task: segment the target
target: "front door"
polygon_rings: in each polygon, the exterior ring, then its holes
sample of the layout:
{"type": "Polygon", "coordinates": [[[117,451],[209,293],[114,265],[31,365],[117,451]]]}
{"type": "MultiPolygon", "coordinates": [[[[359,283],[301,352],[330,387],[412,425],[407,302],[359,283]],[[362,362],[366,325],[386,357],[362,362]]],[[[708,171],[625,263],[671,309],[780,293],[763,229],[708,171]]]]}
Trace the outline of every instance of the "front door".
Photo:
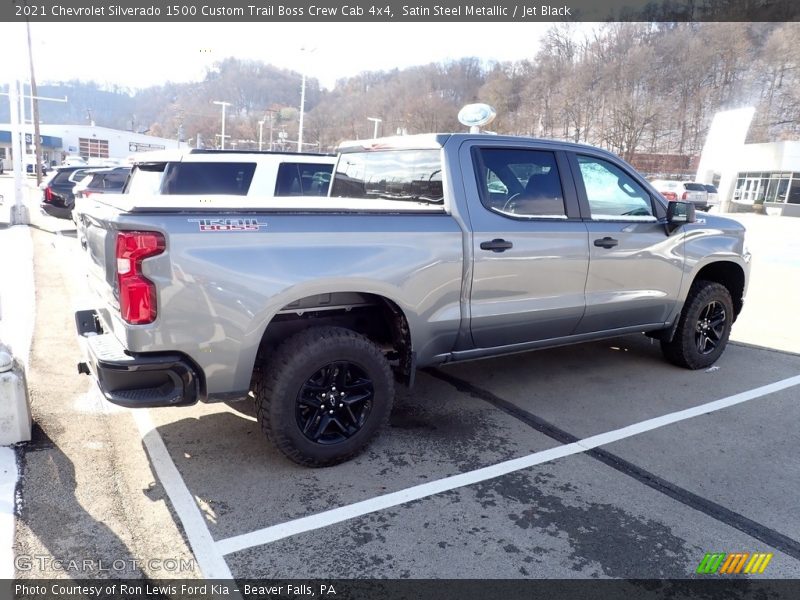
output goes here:
{"type": "Polygon", "coordinates": [[[665,323],[676,304],[683,272],[682,240],[684,235],[678,231],[668,235],[663,222],[659,222],[656,203],[649,194],[622,165],[598,156],[577,154],[570,157],[576,176],[576,185],[588,228],[590,260],[586,288],[586,312],[575,333],[588,333],[665,323]]]}
{"type": "Polygon", "coordinates": [[[521,147],[489,145],[470,149],[462,160],[463,180],[467,193],[469,217],[471,222],[473,262],[470,302],[472,339],[477,348],[487,348],[548,339],[570,335],[580,320],[584,310],[584,290],[589,260],[586,227],[580,218],[574,187],[569,177],[569,167],[563,154],[521,147]],[[477,176],[467,173],[465,169],[474,170],[477,176]]]}

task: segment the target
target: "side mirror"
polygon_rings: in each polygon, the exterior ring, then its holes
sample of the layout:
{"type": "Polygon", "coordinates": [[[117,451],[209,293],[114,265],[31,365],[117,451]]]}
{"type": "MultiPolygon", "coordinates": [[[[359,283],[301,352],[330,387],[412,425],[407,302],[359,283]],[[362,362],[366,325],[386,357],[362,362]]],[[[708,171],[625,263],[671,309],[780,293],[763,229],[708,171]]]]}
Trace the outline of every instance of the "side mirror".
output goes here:
{"type": "Polygon", "coordinates": [[[690,202],[673,201],[668,203],[667,214],[667,223],[668,233],[672,231],[684,224],[696,222],[696,214],[694,204],[690,202]]]}

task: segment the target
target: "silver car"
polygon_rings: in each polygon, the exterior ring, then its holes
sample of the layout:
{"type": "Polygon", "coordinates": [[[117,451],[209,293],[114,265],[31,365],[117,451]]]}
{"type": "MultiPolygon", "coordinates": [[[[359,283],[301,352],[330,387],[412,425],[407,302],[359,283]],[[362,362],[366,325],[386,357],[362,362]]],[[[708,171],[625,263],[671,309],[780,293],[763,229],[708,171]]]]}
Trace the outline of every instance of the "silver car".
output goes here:
{"type": "Polygon", "coordinates": [[[667,180],[655,180],[650,183],[669,201],[678,201],[691,202],[697,210],[702,210],[707,211],[709,207],[708,198],[708,192],[703,184],[692,182],[687,182],[667,180]]]}

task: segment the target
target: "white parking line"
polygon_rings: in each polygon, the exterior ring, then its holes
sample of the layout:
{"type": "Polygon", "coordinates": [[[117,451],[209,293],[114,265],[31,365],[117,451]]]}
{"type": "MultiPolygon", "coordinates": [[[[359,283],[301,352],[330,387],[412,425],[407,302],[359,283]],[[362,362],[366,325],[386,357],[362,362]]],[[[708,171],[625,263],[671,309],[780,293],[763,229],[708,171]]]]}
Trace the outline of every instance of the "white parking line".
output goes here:
{"type": "Polygon", "coordinates": [[[167,450],[146,409],[133,409],[132,413],[159,481],[163,486],[185,531],[190,545],[204,577],[210,579],[233,580],[230,569],[216,546],[203,517],[198,507],[167,450]]]}
{"type": "Polygon", "coordinates": [[[581,453],[596,447],[617,441],[701,415],[713,412],[799,385],[800,379],[799,375],[718,400],[644,421],[619,429],[586,438],[582,440],[461,474],[434,481],[330,510],[221,540],[216,543],[216,549],[222,556],[255,546],[266,544],[302,533],[322,528],[351,519],[451,490],[491,479],[560,458],[581,453]]]}

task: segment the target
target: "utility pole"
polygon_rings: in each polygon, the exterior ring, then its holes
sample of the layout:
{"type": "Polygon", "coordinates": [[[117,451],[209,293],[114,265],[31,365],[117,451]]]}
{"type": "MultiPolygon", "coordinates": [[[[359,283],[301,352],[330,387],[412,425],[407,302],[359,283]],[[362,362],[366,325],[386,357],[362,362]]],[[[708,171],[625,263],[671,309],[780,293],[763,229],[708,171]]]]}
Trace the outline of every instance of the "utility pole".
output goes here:
{"type": "Polygon", "coordinates": [[[259,133],[258,150],[262,152],[263,140],[263,126],[265,122],[263,119],[258,121],[259,129],[259,133]]]}
{"type": "Polygon", "coordinates": [[[22,107],[23,98],[19,88],[19,81],[15,77],[10,81],[9,94],[11,135],[15,196],[15,200],[11,210],[10,219],[12,225],[23,224],[28,224],[29,220],[28,211],[23,199],[24,193],[24,186],[23,182],[24,170],[23,114],[22,107]]]}
{"type": "Polygon", "coordinates": [[[37,181],[37,186],[41,184],[42,180],[41,157],[40,131],[38,98],[34,67],[30,26],[30,22],[26,21],[29,60],[30,70],[30,79],[32,103],[32,116],[34,127],[33,138],[35,161],[35,170],[37,181]]]}

